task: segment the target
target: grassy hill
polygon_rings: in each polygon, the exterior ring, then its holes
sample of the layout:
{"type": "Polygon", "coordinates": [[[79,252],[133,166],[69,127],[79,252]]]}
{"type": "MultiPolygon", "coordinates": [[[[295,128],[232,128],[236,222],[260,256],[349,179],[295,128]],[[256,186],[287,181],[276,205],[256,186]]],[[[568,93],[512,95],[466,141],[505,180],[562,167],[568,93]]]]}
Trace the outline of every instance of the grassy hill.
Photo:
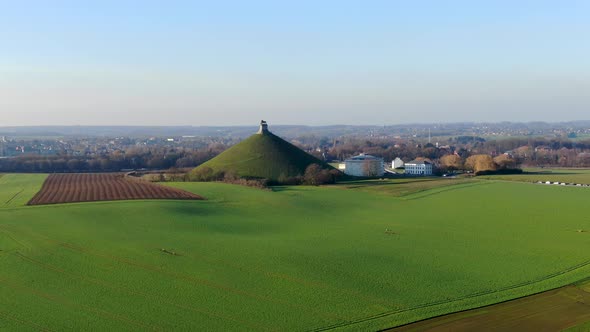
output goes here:
{"type": "Polygon", "coordinates": [[[261,134],[255,134],[228,149],[219,155],[196,168],[195,172],[206,167],[212,168],[214,172],[222,172],[232,171],[241,177],[264,178],[271,180],[278,180],[281,175],[288,177],[293,177],[304,174],[306,168],[311,164],[319,164],[327,168],[332,168],[332,167],[281,138],[269,132],[261,134]]]}

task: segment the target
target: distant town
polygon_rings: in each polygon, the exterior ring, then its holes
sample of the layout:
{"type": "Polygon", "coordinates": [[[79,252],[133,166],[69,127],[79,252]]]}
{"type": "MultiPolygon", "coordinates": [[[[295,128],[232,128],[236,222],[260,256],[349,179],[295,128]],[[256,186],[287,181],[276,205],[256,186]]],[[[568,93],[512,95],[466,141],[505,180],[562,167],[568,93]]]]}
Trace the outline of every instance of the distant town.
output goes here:
{"type": "MultiPolygon", "coordinates": [[[[533,122],[529,123],[470,123],[424,124],[381,126],[355,126],[345,125],[323,126],[289,126],[273,125],[273,132],[321,160],[334,165],[344,171],[344,161],[353,157],[367,159],[369,155],[384,163],[383,172],[405,166],[407,174],[430,174],[439,170],[447,171],[442,157],[454,154],[464,161],[472,155],[487,154],[493,158],[503,155],[509,156],[516,165],[535,166],[590,167],[590,120],[564,123],[533,122]],[[398,167],[392,163],[398,159],[398,167]]],[[[196,167],[257,131],[255,126],[231,127],[92,127],[76,126],[72,127],[0,127],[0,172],[64,172],[115,171],[141,169],[161,170],[165,169],[196,167]]]]}

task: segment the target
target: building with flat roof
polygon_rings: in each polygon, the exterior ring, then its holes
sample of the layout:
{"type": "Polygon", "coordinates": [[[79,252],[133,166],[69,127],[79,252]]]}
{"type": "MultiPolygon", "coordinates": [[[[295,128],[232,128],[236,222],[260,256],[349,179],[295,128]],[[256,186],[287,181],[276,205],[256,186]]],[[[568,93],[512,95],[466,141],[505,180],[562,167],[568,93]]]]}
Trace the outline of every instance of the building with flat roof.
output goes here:
{"type": "Polygon", "coordinates": [[[424,160],[414,160],[409,162],[405,163],[405,174],[410,175],[414,175],[429,176],[433,174],[433,167],[432,163],[429,162],[424,160]]]}
{"type": "Polygon", "coordinates": [[[344,163],[344,173],[348,175],[363,177],[376,177],[384,175],[384,163],[383,158],[373,156],[371,155],[361,154],[345,160],[344,163]]]}

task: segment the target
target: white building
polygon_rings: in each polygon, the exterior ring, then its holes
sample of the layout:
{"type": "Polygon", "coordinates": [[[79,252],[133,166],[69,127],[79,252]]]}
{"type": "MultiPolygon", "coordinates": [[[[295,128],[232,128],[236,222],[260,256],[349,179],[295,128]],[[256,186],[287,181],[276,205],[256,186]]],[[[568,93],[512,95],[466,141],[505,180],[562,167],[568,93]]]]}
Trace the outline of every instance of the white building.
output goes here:
{"type": "Polygon", "coordinates": [[[396,169],[404,167],[404,163],[402,159],[398,157],[396,157],[392,162],[392,169],[396,169]]]}
{"type": "Polygon", "coordinates": [[[430,162],[421,160],[422,161],[414,160],[413,161],[406,163],[405,164],[405,174],[410,175],[417,175],[428,176],[433,174],[433,166],[430,162]]]}
{"type": "Polygon", "coordinates": [[[344,170],[345,174],[354,176],[367,177],[373,177],[382,176],[384,173],[384,162],[382,158],[364,154],[360,154],[360,155],[349,158],[344,161],[345,166],[344,170]]]}

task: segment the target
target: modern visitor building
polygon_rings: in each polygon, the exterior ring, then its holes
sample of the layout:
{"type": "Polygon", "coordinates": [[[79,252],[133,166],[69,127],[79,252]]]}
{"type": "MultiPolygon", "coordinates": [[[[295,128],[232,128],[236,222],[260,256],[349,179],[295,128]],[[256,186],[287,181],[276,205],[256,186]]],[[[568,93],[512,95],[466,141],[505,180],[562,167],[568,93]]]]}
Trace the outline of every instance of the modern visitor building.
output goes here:
{"type": "Polygon", "coordinates": [[[382,158],[364,154],[361,154],[345,160],[344,163],[344,168],[343,170],[345,174],[353,176],[366,177],[373,177],[382,176],[384,173],[384,162],[382,158]]]}

